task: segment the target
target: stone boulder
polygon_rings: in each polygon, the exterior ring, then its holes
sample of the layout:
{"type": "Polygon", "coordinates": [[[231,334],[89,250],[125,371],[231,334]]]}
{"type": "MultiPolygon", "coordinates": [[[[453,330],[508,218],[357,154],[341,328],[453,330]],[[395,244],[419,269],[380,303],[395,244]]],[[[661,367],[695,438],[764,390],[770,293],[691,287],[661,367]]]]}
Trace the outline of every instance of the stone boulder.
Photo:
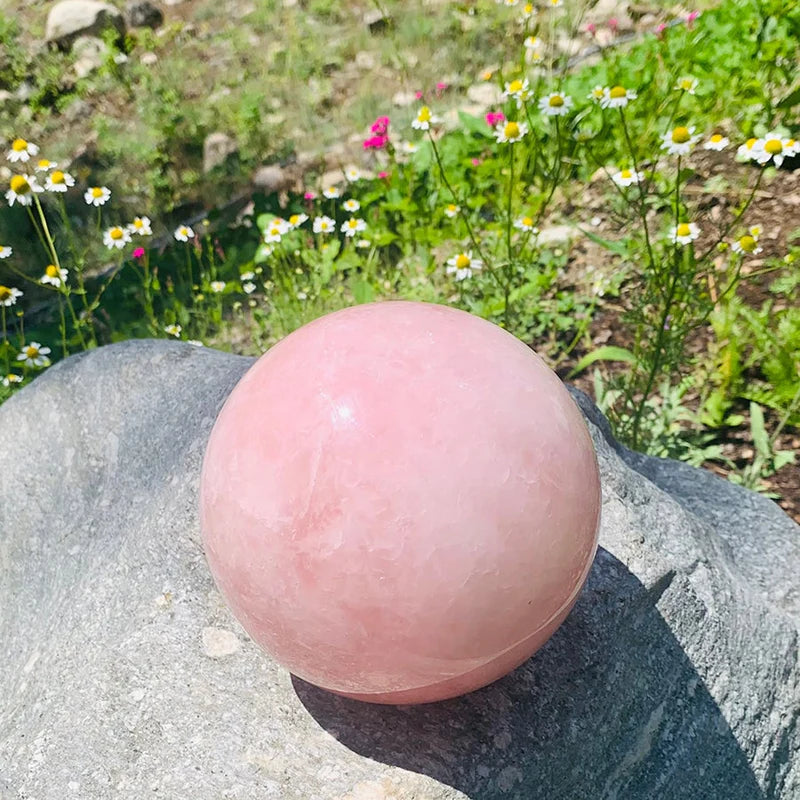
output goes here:
{"type": "Polygon", "coordinates": [[[101,37],[107,30],[115,30],[120,36],[125,34],[125,22],[122,14],[114,5],[96,0],[61,0],[51,8],[47,18],[45,36],[47,42],[66,48],[70,47],[74,40],[81,36],[101,37]]]}
{"type": "Polygon", "coordinates": [[[161,26],[164,21],[164,13],[158,6],[148,0],[129,0],[126,6],[126,13],[128,24],[132,27],[147,27],[155,29],[161,26]]]}
{"type": "Polygon", "coordinates": [[[216,168],[223,166],[230,157],[238,152],[238,148],[234,139],[226,133],[217,131],[209,134],[205,137],[203,147],[203,171],[206,175],[216,168]]]}
{"type": "Polygon", "coordinates": [[[602,546],[574,611],[543,649],[509,676],[463,698],[417,707],[373,706],[335,696],[291,677],[253,644],[228,611],[211,580],[200,543],[197,507],[200,463],[215,415],[252,360],[167,341],[129,341],[70,358],[50,369],[0,408],[0,647],[0,797],[46,800],[150,797],[154,798],[322,800],[580,800],[690,800],[796,800],[800,795],[800,671],[798,660],[800,529],[770,501],[688,466],[632,454],[613,441],[607,423],[585,396],[575,393],[596,444],[603,485],[602,546]]]}

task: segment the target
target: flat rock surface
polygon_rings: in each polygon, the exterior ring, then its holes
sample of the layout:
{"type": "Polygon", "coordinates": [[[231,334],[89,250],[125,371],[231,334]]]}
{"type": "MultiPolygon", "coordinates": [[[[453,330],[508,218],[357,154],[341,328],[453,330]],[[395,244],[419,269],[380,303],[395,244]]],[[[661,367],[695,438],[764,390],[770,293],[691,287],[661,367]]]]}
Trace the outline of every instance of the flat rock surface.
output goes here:
{"type": "Polygon", "coordinates": [[[0,408],[0,649],[0,799],[43,800],[130,798],[333,800],[495,800],[638,800],[800,798],[800,668],[798,664],[800,529],[771,502],[696,469],[629,453],[611,439],[604,419],[584,396],[574,395],[591,425],[603,482],[602,546],[576,608],[546,646],[514,673],[486,688],[449,702],[415,707],[373,706],[335,696],[293,678],[260,651],[232,618],[211,580],[200,544],[196,499],[203,448],[222,402],[253,360],[170,342],[130,341],[62,361],[0,408]]]}

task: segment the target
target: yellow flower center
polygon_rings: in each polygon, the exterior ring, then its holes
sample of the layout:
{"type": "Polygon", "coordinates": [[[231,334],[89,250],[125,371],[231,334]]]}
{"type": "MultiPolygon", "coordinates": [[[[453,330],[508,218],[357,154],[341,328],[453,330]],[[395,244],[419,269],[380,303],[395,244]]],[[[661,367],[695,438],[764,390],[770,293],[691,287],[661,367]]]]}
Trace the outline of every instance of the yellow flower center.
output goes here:
{"type": "Polygon", "coordinates": [[[455,214],[458,210],[457,206],[453,204],[449,204],[447,207],[448,212],[455,214]]]}
{"type": "Polygon", "coordinates": [[[508,93],[517,93],[522,91],[524,86],[523,81],[518,79],[511,82],[508,87],[508,93]]]}
{"type": "Polygon", "coordinates": [[[462,253],[457,256],[455,264],[457,268],[461,269],[468,268],[471,263],[471,259],[467,255],[462,253]]]}
{"type": "Polygon", "coordinates": [[[4,302],[11,298],[11,291],[9,287],[4,286],[0,285],[0,302],[4,302]]]}
{"type": "Polygon", "coordinates": [[[349,229],[356,229],[358,225],[357,221],[353,219],[352,219],[347,222],[349,229]]]}
{"type": "Polygon", "coordinates": [[[30,345],[25,348],[25,354],[30,358],[35,358],[39,353],[39,349],[32,345],[30,345]]]}
{"type": "Polygon", "coordinates": [[[532,218],[531,218],[527,216],[523,217],[521,222],[524,227],[531,227],[533,226],[533,222],[532,218]]]}
{"type": "Polygon", "coordinates": [[[757,140],[756,138],[751,138],[746,141],[745,146],[748,150],[752,149],[755,144],[756,144],[757,140]]]}
{"type": "Polygon", "coordinates": [[[783,149],[782,141],[778,139],[770,139],[765,142],[764,148],[766,152],[771,155],[775,155],[781,153],[783,149]]]}
{"type": "Polygon", "coordinates": [[[101,187],[92,187],[90,191],[93,198],[99,198],[103,196],[103,191],[101,187]]]}
{"type": "Polygon", "coordinates": [[[690,132],[688,128],[684,126],[678,126],[673,130],[672,135],[672,141],[675,143],[685,143],[689,141],[691,137],[690,132]]]}
{"type": "Polygon", "coordinates": [[[115,227],[110,230],[110,235],[109,233],[111,239],[117,241],[122,239],[124,235],[124,231],[119,227],[115,227]]]}
{"type": "Polygon", "coordinates": [[[520,128],[518,123],[511,121],[506,124],[504,131],[505,136],[507,139],[511,139],[518,138],[520,134],[520,128]]]}
{"type": "Polygon", "coordinates": [[[744,235],[739,240],[739,244],[743,251],[750,253],[754,252],[757,246],[757,240],[753,236],[749,235],[744,235]]]}
{"type": "Polygon", "coordinates": [[[18,138],[18,139],[14,140],[12,144],[12,149],[16,152],[21,152],[27,150],[28,144],[26,140],[18,138]]]}
{"type": "Polygon", "coordinates": [[[691,229],[689,225],[690,224],[682,223],[677,226],[677,235],[681,237],[691,236],[691,229]]]}
{"type": "Polygon", "coordinates": [[[298,224],[298,222],[300,218],[300,216],[295,214],[296,215],[291,215],[289,219],[290,224],[294,226],[294,225],[298,224]]]}
{"type": "Polygon", "coordinates": [[[596,88],[592,90],[592,96],[597,99],[603,98],[604,94],[604,90],[600,87],[596,87],[596,88]]]}
{"type": "Polygon", "coordinates": [[[50,176],[51,183],[56,184],[65,184],[65,174],[61,171],[57,170],[52,172],[50,176]]]}
{"type": "Polygon", "coordinates": [[[145,226],[144,225],[143,221],[139,218],[135,218],[133,222],[133,227],[137,229],[137,230],[142,228],[145,226]]]}
{"type": "Polygon", "coordinates": [[[529,15],[533,13],[533,8],[534,8],[532,3],[527,3],[524,7],[523,12],[527,15],[529,15]]]}
{"type": "Polygon", "coordinates": [[[628,169],[625,169],[620,172],[620,177],[624,179],[630,179],[632,176],[632,171],[628,169]]]}
{"type": "Polygon", "coordinates": [[[10,181],[10,188],[15,194],[20,195],[26,194],[32,190],[27,179],[23,176],[19,175],[14,175],[10,181]]]}
{"type": "Polygon", "coordinates": [[[430,122],[432,115],[430,110],[428,106],[423,106],[420,110],[417,118],[419,122],[430,122]]]}
{"type": "Polygon", "coordinates": [[[53,278],[61,278],[57,267],[51,264],[47,266],[45,272],[48,277],[53,278]]]}
{"type": "Polygon", "coordinates": [[[320,226],[323,231],[329,230],[330,226],[330,225],[327,221],[323,221],[320,226]]]}
{"type": "Polygon", "coordinates": [[[717,143],[721,142],[723,138],[721,134],[715,134],[710,137],[710,141],[713,143],[717,143]]]}
{"type": "Polygon", "coordinates": [[[41,169],[47,169],[50,167],[51,163],[48,159],[43,159],[38,161],[38,167],[41,169]]]}
{"type": "Polygon", "coordinates": [[[615,86],[610,90],[609,95],[612,98],[621,98],[627,96],[627,91],[624,87],[620,86],[615,86]]]}
{"type": "Polygon", "coordinates": [[[560,107],[564,105],[564,100],[562,96],[558,95],[554,95],[549,98],[549,105],[552,107],[560,107]]]}
{"type": "Polygon", "coordinates": [[[694,85],[693,80],[688,78],[685,78],[680,81],[680,88],[687,91],[692,89],[694,85]]]}

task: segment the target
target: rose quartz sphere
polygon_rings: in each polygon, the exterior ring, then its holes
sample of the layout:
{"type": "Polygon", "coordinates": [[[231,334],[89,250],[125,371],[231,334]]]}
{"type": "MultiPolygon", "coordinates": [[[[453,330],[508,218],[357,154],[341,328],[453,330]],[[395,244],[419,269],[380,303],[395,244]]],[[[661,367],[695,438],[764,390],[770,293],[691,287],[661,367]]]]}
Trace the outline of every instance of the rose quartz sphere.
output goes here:
{"type": "Polygon", "coordinates": [[[205,550],[214,578],[233,611],[250,636],[293,674],[334,692],[369,702],[400,704],[435,701],[468,692],[496,680],[524,662],[559,626],[576,600],[595,553],[600,510],[600,486],[595,454],[584,420],[559,379],[532,350],[501,328],[467,313],[438,305],[409,302],[385,302],[354,307],[322,317],[289,335],[260,358],[236,386],[215,423],[205,455],[201,485],[201,521],[205,550]]]}

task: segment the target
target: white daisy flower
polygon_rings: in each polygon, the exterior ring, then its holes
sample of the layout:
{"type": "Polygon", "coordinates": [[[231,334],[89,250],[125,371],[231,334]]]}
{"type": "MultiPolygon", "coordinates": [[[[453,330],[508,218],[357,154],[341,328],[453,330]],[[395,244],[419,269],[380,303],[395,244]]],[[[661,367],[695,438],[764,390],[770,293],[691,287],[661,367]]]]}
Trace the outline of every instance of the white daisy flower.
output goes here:
{"type": "Polygon", "coordinates": [[[313,232],[316,234],[326,234],[335,232],[336,228],[335,220],[327,216],[319,216],[314,219],[313,224],[313,232]]]}
{"type": "Polygon", "coordinates": [[[754,152],[753,157],[758,163],[763,165],[772,160],[776,166],[780,166],[786,157],[794,154],[796,148],[792,146],[793,140],[784,139],[773,133],[768,133],[764,139],[759,139],[754,146],[754,152]]]}
{"type": "Polygon", "coordinates": [[[297,229],[309,219],[308,215],[303,213],[299,214],[294,214],[289,217],[288,223],[291,229],[297,229]]]}
{"type": "Polygon", "coordinates": [[[691,76],[687,76],[679,79],[675,85],[675,89],[685,92],[691,95],[695,95],[696,89],[698,85],[697,79],[691,76]]]}
{"type": "Polygon", "coordinates": [[[512,7],[516,6],[519,2],[519,0],[499,0],[497,1],[508,7],[512,7]]]}
{"type": "Polygon", "coordinates": [[[453,218],[457,217],[461,210],[459,206],[451,203],[446,206],[444,210],[444,214],[449,218],[453,218]]]}
{"type": "Polygon", "coordinates": [[[669,155],[685,155],[689,154],[693,146],[700,137],[694,135],[695,127],[678,126],[671,131],[663,135],[661,149],[666,149],[669,155]]]}
{"type": "Polygon", "coordinates": [[[414,129],[428,131],[431,125],[440,122],[438,118],[434,116],[428,106],[422,106],[411,124],[414,129]]]}
{"type": "Polygon", "coordinates": [[[689,244],[697,239],[700,233],[700,227],[694,223],[681,223],[676,226],[673,226],[670,230],[669,236],[672,243],[676,244],[685,245],[689,244]]]}
{"type": "Polygon", "coordinates": [[[32,342],[23,347],[16,360],[21,362],[28,367],[41,367],[50,365],[50,360],[47,356],[51,351],[49,347],[44,347],[37,342],[32,342]]]}
{"type": "Polygon", "coordinates": [[[348,182],[352,183],[360,180],[362,176],[361,171],[356,167],[352,166],[345,169],[345,177],[348,182]]]}
{"type": "Polygon", "coordinates": [[[181,336],[182,329],[181,325],[177,324],[171,324],[164,327],[164,332],[171,336],[173,336],[177,338],[181,336]]]}
{"type": "Polygon", "coordinates": [[[739,160],[755,160],[757,150],[756,150],[759,140],[754,137],[749,139],[743,144],[738,147],[736,157],[739,160]]]}
{"type": "Polygon", "coordinates": [[[749,234],[755,238],[759,238],[762,232],[762,227],[758,225],[752,226],[748,229],[749,234]]]}
{"type": "Polygon", "coordinates": [[[52,264],[47,266],[45,272],[40,279],[40,284],[51,285],[58,288],[66,283],[68,275],[68,270],[64,268],[60,268],[52,264]]]}
{"type": "Polygon", "coordinates": [[[255,273],[252,271],[248,271],[240,274],[240,280],[243,282],[252,281],[255,277],[255,273]]]}
{"type": "Polygon", "coordinates": [[[245,293],[249,295],[253,293],[257,287],[253,282],[247,282],[242,285],[242,289],[245,293]]]}
{"type": "Polygon", "coordinates": [[[7,154],[7,160],[11,162],[27,162],[31,157],[36,155],[39,151],[38,146],[21,138],[17,138],[13,142],[10,149],[7,154]]]}
{"type": "Polygon", "coordinates": [[[47,159],[42,159],[37,162],[35,168],[35,172],[47,172],[57,168],[58,164],[47,159]]]}
{"type": "Polygon", "coordinates": [[[14,373],[9,373],[2,379],[2,383],[4,387],[8,387],[13,384],[22,383],[23,377],[14,373]]]}
{"type": "Polygon", "coordinates": [[[532,18],[537,12],[537,10],[533,3],[529,3],[531,2],[525,4],[522,10],[522,16],[524,20],[532,18]]]}
{"type": "Polygon", "coordinates": [[[50,192],[63,193],[75,185],[75,179],[68,173],[58,170],[54,170],[47,175],[45,182],[45,189],[50,192]]]}
{"type": "Polygon", "coordinates": [[[527,232],[538,233],[537,229],[534,225],[534,220],[528,216],[523,216],[515,220],[513,224],[516,229],[527,232]]]}
{"type": "Polygon", "coordinates": [[[353,199],[349,199],[342,204],[342,208],[349,213],[353,213],[359,210],[361,206],[358,200],[353,199]]]}
{"type": "Polygon", "coordinates": [[[152,236],[151,223],[149,217],[137,217],[127,226],[129,233],[144,236],[152,236]]]}
{"type": "Polygon", "coordinates": [[[279,217],[275,217],[268,225],[264,233],[264,241],[267,243],[276,243],[280,242],[283,236],[291,230],[291,224],[287,221],[279,217]]]}
{"type": "Polygon", "coordinates": [[[545,116],[562,116],[568,114],[573,104],[573,100],[570,96],[557,93],[553,93],[540,99],[539,104],[539,109],[545,116]]]}
{"type": "Polygon", "coordinates": [[[131,236],[127,229],[119,226],[113,226],[104,232],[103,237],[103,243],[110,249],[122,249],[125,245],[131,241],[131,236]]]}
{"type": "Polygon", "coordinates": [[[226,286],[226,282],[222,281],[211,281],[210,286],[211,290],[215,293],[221,293],[225,290],[226,286]]]}
{"type": "Polygon", "coordinates": [[[758,236],[753,234],[751,228],[751,233],[742,236],[733,243],[732,247],[733,251],[742,255],[755,255],[761,252],[763,248],[758,245],[758,236]]]}
{"type": "Polygon", "coordinates": [[[640,183],[643,179],[643,173],[628,169],[622,169],[611,177],[615,184],[623,188],[628,187],[636,183],[640,183]]]}
{"type": "Polygon", "coordinates": [[[341,224],[340,231],[344,233],[346,237],[351,238],[353,237],[358,233],[367,229],[367,223],[362,219],[353,217],[341,224]]]}
{"type": "Polygon", "coordinates": [[[498,143],[507,143],[512,144],[520,141],[528,134],[528,127],[527,123],[523,122],[508,121],[497,126],[495,133],[495,137],[498,143]]]}
{"type": "Polygon", "coordinates": [[[532,95],[530,91],[529,83],[528,79],[517,79],[506,84],[502,97],[507,99],[512,98],[516,101],[518,108],[531,99],[532,95]]]}
{"type": "Polygon", "coordinates": [[[195,234],[191,227],[186,225],[182,225],[175,229],[173,236],[178,241],[184,242],[188,242],[190,239],[194,238],[195,234]]]}
{"type": "Polygon", "coordinates": [[[361,239],[355,242],[356,248],[361,249],[369,249],[371,246],[371,241],[366,239],[361,239]]]}
{"type": "Polygon", "coordinates": [[[324,189],[322,193],[326,198],[331,199],[336,199],[340,197],[340,190],[335,186],[331,186],[324,189]]]}
{"type": "Polygon", "coordinates": [[[403,141],[400,146],[401,151],[406,154],[412,154],[417,152],[418,148],[418,144],[408,141],[403,141]]]}
{"type": "Polygon", "coordinates": [[[112,192],[106,187],[99,187],[91,187],[85,192],[84,197],[87,204],[97,207],[104,205],[110,198],[112,192]]]}
{"type": "Polygon", "coordinates": [[[33,194],[43,192],[43,187],[39,186],[34,177],[27,175],[13,175],[9,184],[9,188],[5,195],[10,207],[16,202],[24,206],[30,206],[33,201],[33,194]]]}
{"type": "Polygon", "coordinates": [[[562,4],[562,0],[546,0],[546,5],[548,5],[551,7],[556,8],[561,6],[562,4]]]}
{"type": "Polygon", "coordinates": [[[0,259],[5,259],[12,255],[13,249],[9,246],[0,246],[0,259]]]}
{"type": "Polygon", "coordinates": [[[15,288],[2,285],[0,285],[0,306],[9,307],[15,304],[18,298],[23,296],[23,292],[15,288]]]}
{"type": "Polygon", "coordinates": [[[619,85],[603,89],[603,97],[600,101],[601,108],[619,108],[627,106],[629,102],[637,98],[637,93],[622,86],[619,85]]]}
{"type": "Polygon", "coordinates": [[[596,102],[601,102],[605,98],[605,94],[606,90],[603,86],[597,85],[591,91],[587,96],[589,100],[590,99],[596,102]]]}
{"type": "Polygon", "coordinates": [[[534,35],[530,35],[525,38],[524,43],[524,47],[529,50],[535,50],[540,49],[542,43],[540,38],[534,35]]]}
{"type": "Polygon", "coordinates": [[[703,149],[707,150],[720,151],[724,150],[730,143],[729,139],[719,134],[713,134],[703,145],[703,149]]]}
{"type": "Polygon", "coordinates": [[[447,262],[446,273],[454,275],[454,280],[459,281],[472,277],[473,271],[482,269],[483,264],[481,260],[473,257],[471,250],[467,253],[460,253],[450,258],[447,262]]]}

